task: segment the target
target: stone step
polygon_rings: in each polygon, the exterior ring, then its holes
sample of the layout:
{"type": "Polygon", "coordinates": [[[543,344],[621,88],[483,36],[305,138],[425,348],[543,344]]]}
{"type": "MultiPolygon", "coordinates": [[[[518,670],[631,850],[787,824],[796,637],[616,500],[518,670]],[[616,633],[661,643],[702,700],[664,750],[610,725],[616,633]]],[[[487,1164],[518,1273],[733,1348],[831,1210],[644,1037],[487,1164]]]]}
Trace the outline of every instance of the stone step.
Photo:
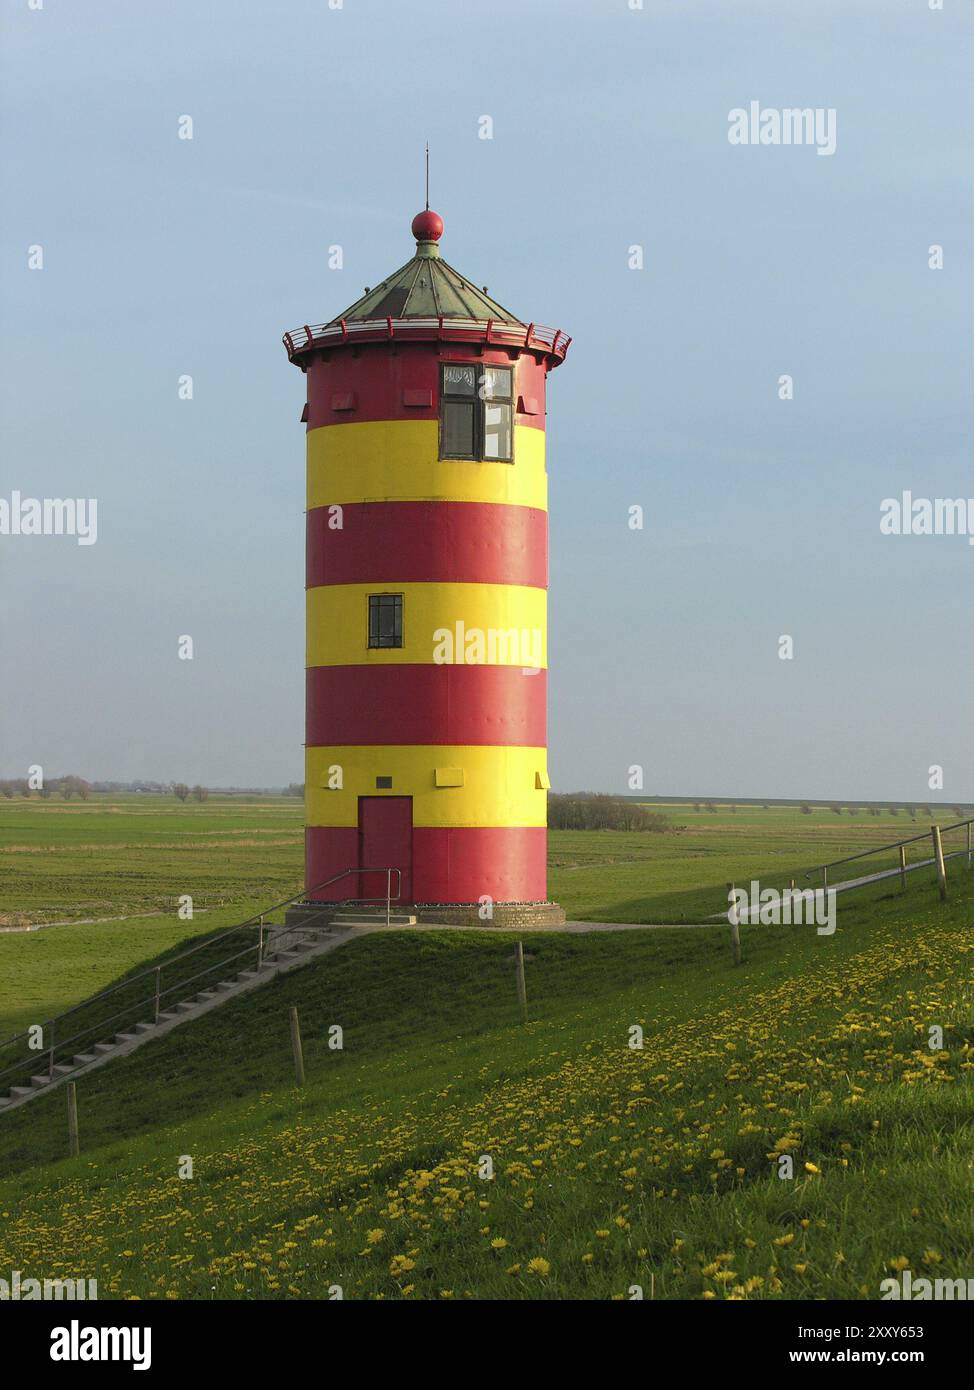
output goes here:
{"type": "MultiPolygon", "coordinates": [[[[267,940],[268,952],[259,968],[256,963],[238,972],[235,977],[223,980],[201,991],[195,996],[170,1005],[160,1013],[157,1021],[141,1020],[106,1040],[92,1044],[89,1050],[55,1066],[53,1073],[33,1076],[29,1085],[12,1086],[7,1094],[0,1094],[0,1109],[7,1108],[35,1096],[43,1089],[100,1060],[107,1059],[124,1045],[139,1044],[162,1023],[177,1023],[200,1012],[203,1007],[222,1001],[283,968],[302,963],[305,958],[318,953],[325,944],[336,944],[336,933],[328,925],[315,927],[275,951],[271,940],[267,940]]],[[[351,909],[337,920],[338,926],[385,925],[385,914],[356,913],[351,909]]],[[[416,919],[405,914],[393,914],[389,925],[412,925],[416,919]]]]}
{"type": "MultiPolygon", "coordinates": [[[[386,926],[385,914],[350,914],[337,915],[330,924],[337,927],[386,926]]],[[[417,918],[413,915],[392,913],[389,919],[389,926],[403,927],[416,925],[417,918]]]]}

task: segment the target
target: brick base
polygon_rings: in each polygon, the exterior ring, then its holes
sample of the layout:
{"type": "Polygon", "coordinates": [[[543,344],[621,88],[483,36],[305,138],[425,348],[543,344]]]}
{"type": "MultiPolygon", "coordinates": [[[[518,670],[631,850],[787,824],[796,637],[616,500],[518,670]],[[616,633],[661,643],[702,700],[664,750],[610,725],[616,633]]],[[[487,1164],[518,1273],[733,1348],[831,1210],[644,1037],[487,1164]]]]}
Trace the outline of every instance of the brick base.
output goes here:
{"type": "MultiPolygon", "coordinates": [[[[392,905],[392,918],[399,914],[413,915],[421,924],[460,926],[484,929],[493,927],[535,929],[562,925],[566,919],[565,911],[559,904],[547,902],[494,903],[491,918],[487,920],[481,917],[481,909],[478,904],[418,904],[392,905]]],[[[286,911],[285,926],[326,926],[336,917],[384,911],[380,905],[364,909],[357,903],[339,904],[306,902],[295,904],[286,911]]]]}
{"type": "Polygon", "coordinates": [[[492,916],[486,920],[481,917],[481,908],[475,904],[441,905],[417,905],[410,909],[420,922],[428,924],[461,925],[477,928],[505,927],[539,928],[562,925],[566,919],[564,909],[556,903],[538,902],[534,903],[493,903],[492,916]]]}

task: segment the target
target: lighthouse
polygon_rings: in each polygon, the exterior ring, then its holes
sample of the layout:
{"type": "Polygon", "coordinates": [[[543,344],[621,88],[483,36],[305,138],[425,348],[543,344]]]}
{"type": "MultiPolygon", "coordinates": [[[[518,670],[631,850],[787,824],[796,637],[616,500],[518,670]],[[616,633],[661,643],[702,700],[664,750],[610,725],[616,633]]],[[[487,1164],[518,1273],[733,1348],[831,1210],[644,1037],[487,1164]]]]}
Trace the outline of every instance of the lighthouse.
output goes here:
{"type": "Polygon", "coordinates": [[[305,887],[307,903],[372,902],[391,896],[422,920],[506,924],[561,920],[560,909],[547,901],[547,479],[545,440],[547,378],[570,347],[567,335],[515,316],[447,263],[439,251],[444,221],[428,208],[413,219],[414,255],[334,319],[284,334],[287,355],[306,375],[307,461],[305,887]]]}

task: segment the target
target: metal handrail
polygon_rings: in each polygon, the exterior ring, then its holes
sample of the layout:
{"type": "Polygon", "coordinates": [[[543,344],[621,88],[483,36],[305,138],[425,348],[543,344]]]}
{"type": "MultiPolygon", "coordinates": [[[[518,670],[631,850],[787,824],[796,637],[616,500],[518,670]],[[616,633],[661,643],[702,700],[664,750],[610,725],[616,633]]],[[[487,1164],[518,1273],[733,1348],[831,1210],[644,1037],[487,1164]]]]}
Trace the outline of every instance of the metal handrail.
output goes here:
{"type": "MultiPolygon", "coordinates": [[[[310,889],[303,889],[293,896],[272,905],[242,922],[214,936],[207,938],[196,945],[167,959],[163,964],[171,965],[204,949],[238,931],[257,924],[265,915],[296,902],[308,892],[317,892],[344,875],[338,875],[319,884],[310,889]]],[[[66,1010],[47,1022],[55,1023],[129,985],[160,967],[150,967],[146,970],[126,977],[122,981],[66,1010]]],[[[0,1041],[1,1048],[29,1035],[30,1029],[0,1041]]]]}
{"type": "MultiPolygon", "coordinates": [[[[65,1039],[58,1039],[56,1047],[66,1049],[76,1044],[83,1038],[93,1033],[102,1033],[111,1024],[141,1010],[151,1004],[155,1005],[155,1021],[158,1022],[160,1001],[164,996],[182,990],[188,985],[219,969],[223,969],[234,961],[250,954],[255,949],[251,946],[229,957],[223,958],[206,969],[176,983],[165,990],[157,990],[154,994],[127,1006],[116,1013],[103,1018],[65,1039]]],[[[48,1075],[53,1077],[55,1045],[44,1050],[48,1053],[48,1075]]],[[[23,1064],[20,1060],[0,1070],[0,1078],[7,1073],[21,1069],[23,1064]]]]}
{"type": "MultiPolygon", "coordinates": [[[[74,1044],[91,1033],[102,1032],[111,1024],[153,1003],[156,1023],[159,1019],[161,999],[174,993],[256,951],[258,969],[263,965],[265,916],[283,907],[290,906],[350,875],[385,872],[387,892],[384,899],[359,899],[354,901],[386,903],[386,926],[390,924],[392,898],[399,899],[402,891],[402,873],[398,868],[378,867],[372,868],[349,868],[274,904],[223,932],[208,938],[159,964],[130,976],[48,1020],[44,1031],[50,1030],[50,1044],[42,1050],[48,1054],[48,1077],[54,1077],[56,1051],[74,1044]],[[220,960],[162,990],[161,973],[163,969],[187,958],[251,926],[259,927],[258,942],[220,960]],[[155,977],[156,987],[152,996],[139,1000],[108,1016],[98,1020],[66,1038],[57,1038],[57,1025],[77,1012],[130,987],[150,975],[155,977]],[[392,894],[392,874],[396,875],[396,894],[392,894]]],[[[25,1069],[31,1058],[20,1058],[0,1070],[0,1077],[25,1069]]],[[[0,1050],[29,1037],[29,1028],[0,1042],[0,1050]]],[[[318,916],[335,908],[336,902],[323,902],[318,916]]]]}
{"type": "MultiPolygon", "coordinates": [[[[829,870],[839,866],[929,839],[930,831],[922,833],[859,852],[851,855],[809,868],[803,876],[807,879],[817,873],[821,873],[827,885],[829,870]]],[[[964,854],[971,855],[971,831],[974,824],[974,817],[940,827],[941,835],[967,827],[968,833],[968,848],[955,851],[944,857],[953,858],[964,854]]]]}
{"type": "Polygon", "coordinates": [[[517,324],[495,320],[441,316],[400,319],[386,317],[311,325],[304,325],[283,335],[283,342],[290,357],[321,342],[343,341],[352,336],[373,335],[383,338],[408,335],[412,332],[428,333],[435,330],[438,335],[448,331],[479,335],[492,343],[520,345],[527,348],[536,347],[561,359],[566,355],[572,339],[560,329],[555,330],[538,324],[517,324]]]}
{"type": "MultiPolygon", "coordinates": [[[[806,877],[823,869],[829,869],[865,857],[880,853],[886,850],[928,839],[929,830],[917,835],[859,852],[855,854],[814,866],[806,872],[806,877]]],[[[974,824],[974,817],[945,826],[941,826],[941,833],[945,833],[974,824]]]]}

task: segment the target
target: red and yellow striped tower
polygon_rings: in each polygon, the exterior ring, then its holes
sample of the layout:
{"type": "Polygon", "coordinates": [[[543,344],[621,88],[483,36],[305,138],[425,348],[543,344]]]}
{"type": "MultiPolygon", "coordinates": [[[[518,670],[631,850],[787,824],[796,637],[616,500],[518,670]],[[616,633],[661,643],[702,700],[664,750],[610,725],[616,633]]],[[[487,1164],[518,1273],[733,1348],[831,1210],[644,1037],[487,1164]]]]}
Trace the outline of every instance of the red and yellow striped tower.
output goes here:
{"type": "Polygon", "coordinates": [[[547,481],[545,458],[546,375],[565,358],[568,337],[516,318],[449,266],[438,253],[443,220],[429,209],[413,219],[416,252],[412,259],[331,322],[284,335],[288,355],[307,375],[306,891],[309,900],[375,899],[386,892],[384,869],[399,870],[401,898],[430,920],[465,917],[444,907],[461,904],[498,923],[556,912],[546,901],[546,691],[547,481]]]}

